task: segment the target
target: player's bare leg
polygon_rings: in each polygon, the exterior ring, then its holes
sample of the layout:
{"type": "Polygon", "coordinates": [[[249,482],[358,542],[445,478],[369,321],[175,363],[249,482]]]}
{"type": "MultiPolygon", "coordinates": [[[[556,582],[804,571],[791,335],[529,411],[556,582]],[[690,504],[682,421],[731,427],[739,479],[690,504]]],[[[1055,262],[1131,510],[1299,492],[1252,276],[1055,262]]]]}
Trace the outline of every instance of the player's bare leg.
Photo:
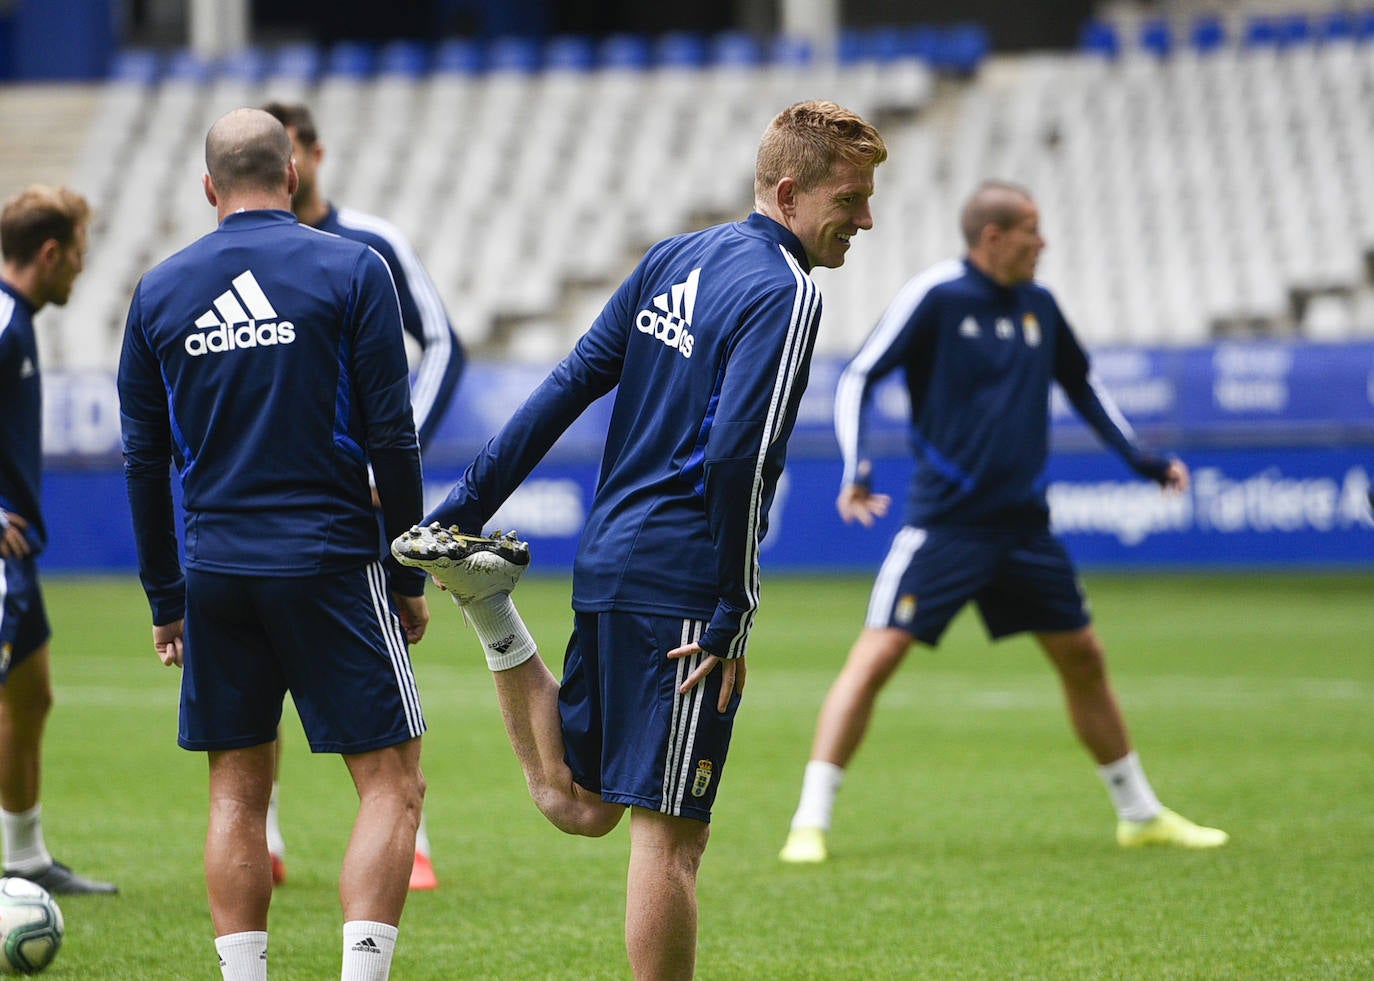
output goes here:
{"type": "Polygon", "coordinates": [[[51,683],[49,646],[45,643],[9,673],[0,691],[0,769],[0,804],[6,812],[18,813],[30,810],[39,802],[41,771],[41,747],[45,723],[53,703],[51,683]]]}
{"type": "Polygon", "coordinates": [[[576,783],[564,758],[564,744],[558,707],[559,684],[537,653],[514,668],[492,672],[498,700],[510,743],[525,776],[531,797],[542,814],[556,827],[565,833],[595,837],[604,836],[617,825],[626,810],[623,805],[609,803],[576,783]]]}
{"type": "Polygon", "coordinates": [[[903,660],[914,639],[905,631],[893,628],[865,628],[854,643],[843,668],[830,688],[819,714],[810,759],[825,761],[844,768],[848,765],[865,735],[879,694],[903,660]]]}
{"type": "Polygon", "coordinates": [[[696,887],[698,870],[709,836],[709,824],[636,807],[631,809],[631,850],[627,885],[626,942],[630,962],[636,981],[664,981],[668,979],[690,979],[694,975],[698,926],[696,887]]]}
{"type": "Polygon", "coordinates": [[[271,789],[274,743],[266,743],[249,748],[209,752],[209,784],[210,804],[204,860],[211,915],[216,936],[266,930],[272,890],[271,870],[265,832],[267,804],[271,789]]]}
{"type": "Polygon", "coordinates": [[[1108,678],[1102,645],[1091,625],[1077,630],[1036,634],[1036,638],[1059,675],[1072,725],[1077,735],[1098,764],[1098,772],[1118,814],[1117,840],[1124,848],[1158,844],[1194,849],[1219,848],[1230,838],[1223,830],[1198,825],[1163,806],[1156,796],[1131,745],[1125,722],[1108,678]]]}
{"type": "Polygon", "coordinates": [[[596,837],[607,833],[620,821],[625,806],[607,803],[575,783],[566,763],[558,704],[559,684],[538,654],[538,650],[509,595],[530,564],[529,548],[512,533],[487,536],[465,534],[455,527],[443,528],[436,524],[416,526],[393,541],[392,553],[401,563],[426,570],[440,586],[453,595],[481,641],[494,682],[509,741],[525,775],[532,799],[548,820],[565,833],[596,837]]]}
{"type": "Polygon", "coordinates": [[[821,863],[828,858],[825,836],[844,770],[854,756],[867,731],[880,692],[901,663],[914,640],[908,632],[893,628],[865,628],[856,640],[839,675],[832,684],[820,711],[798,808],[794,814],[788,838],[779,858],[790,863],[821,863]]]}
{"type": "Polygon", "coordinates": [[[1124,758],[1131,750],[1127,728],[1108,678],[1103,648],[1093,628],[1089,626],[1071,631],[1036,633],[1036,638],[1059,675],[1070,719],[1077,736],[1100,766],[1124,758]]]}
{"type": "Polygon", "coordinates": [[[413,861],[415,836],[426,788],[419,764],[421,740],[417,738],[382,749],[344,757],[359,796],[359,809],[342,866],[339,887],[345,921],[363,920],[398,925],[409,889],[409,879],[413,861]]]}

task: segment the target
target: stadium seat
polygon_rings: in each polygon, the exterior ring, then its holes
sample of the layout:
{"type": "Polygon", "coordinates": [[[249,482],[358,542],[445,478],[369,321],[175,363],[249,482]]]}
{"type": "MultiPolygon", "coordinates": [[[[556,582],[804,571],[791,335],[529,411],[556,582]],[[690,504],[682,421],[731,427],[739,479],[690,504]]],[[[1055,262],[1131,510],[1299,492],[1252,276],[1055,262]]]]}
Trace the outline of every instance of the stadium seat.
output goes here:
{"type": "Polygon", "coordinates": [[[296,79],[304,83],[313,84],[323,70],[323,55],[315,44],[301,43],[280,46],[269,58],[268,76],[296,79]]]}
{"type": "Polygon", "coordinates": [[[1121,54],[1121,43],[1120,36],[1115,25],[1106,21],[1093,19],[1085,22],[1080,30],[1078,42],[1080,49],[1086,53],[1099,56],[1109,60],[1115,60],[1121,54]]]}
{"type": "Polygon", "coordinates": [[[325,64],[325,71],[332,75],[354,78],[364,78],[372,74],[376,67],[377,53],[374,46],[366,42],[350,41],[340,41],[329,50],[325,64]]]}

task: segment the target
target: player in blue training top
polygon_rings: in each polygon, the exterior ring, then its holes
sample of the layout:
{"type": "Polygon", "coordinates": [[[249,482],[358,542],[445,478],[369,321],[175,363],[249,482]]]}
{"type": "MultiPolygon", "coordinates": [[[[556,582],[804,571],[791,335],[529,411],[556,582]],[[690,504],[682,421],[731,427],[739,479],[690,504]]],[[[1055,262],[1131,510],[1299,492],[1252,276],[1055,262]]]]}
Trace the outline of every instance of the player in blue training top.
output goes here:
{"type": "Polygon", "coordinates": [[[392,546],[398,556],[429,571],[456,595],[485,648],[510,739],[538,808],[560,831],[593,836],[606,834],[632,809],[625,941],[636,977],[693,977],[697,934],[696,877],[744,683],[746,646],[759,600],[759,548],[808,373],[821,304],[808,270],[842,265],[854,234],[873,225],[868,203],[886,147],[871,124],[830,102],[807,102],[783,110],[766,129],[757,156],[754,212],[747,219],[668,239],[651,248],[578,343],[478,456],[444,503],[426,519],[477,533],[587,405],[616,389],[599,481],[576,558],[573,587],[575,622],[560,686],[539,656],[508,595],[529,555],[515,543],[418,528],[392,546]]]}
{"type": "MultiPolygon", "coordinates": [[[[325,153],[310,109],[301,103],[270,102],[261,107],[282,122],[291,137],[299,184],[292,198],[292,208],[301,223],[370,245],[389,263],[400,300],[403,327],[420,346],[421,355],[411,392],[417,431],[422,454],[428,453],[435,433],[453,399],[466,363],[465,352],[451,324],[437,290],[406,237],[395,226],[379,218],[331,204],[321,190],[317,175],[325,153]]],[[[435,889],[438,884],[425,822],[422,814],[410,884],[412,890],[435,889]]],[[[285,881],[285,847],[278,816],[278,789],[275,782],[268,817],[269,846],[273,857],[274,882],[285,881]]],[[[279,766],[281,745],[277,749],[279,766]]]]}
{"type": "Polygon", "coordinates": [[[225,979],[263,977],[272,882],[265,830],[277,731],[286,691],[291,693],[313,751],[342,754],[359,796],[359,809],[340,877],[344,977],[386,977],[404,903],[424,789],[419,760],[424,723],[407,649],[426,629],[424,577],[380,558],[368,477],[371,462],[387,529],[405,529],[423,509],[420,465],[396,293],[385,261],[367,246],[302,226],[288,209],[296,181],[289,138],[278,120],[257,109],[237,109],[217,121],[207,135],[205,193],[219,215],[218,228],[145,274],[130,304],[118,377],[126,472],[142,581],[152,607],[154,644],[162,663],[183,665],[179,745],[209,753],[210,817],[204,864],[217,947],[225,979]],[[168,476],[169,462],[181,476],[186,574],[179,562],[168,476]]]}
{"type": "Polygon", "coordinates": [[[840,378],[834,416],[845,467],[837,508],[844,519],[870,526],[887,511],[890,499],[870,491],[871,465],[864,448],[864,415],[874,383],[895,369],[904,371],[911,404],[911,445],[917,463],[901,528],[877,577],[863,629],[821,710],[799,806],[781,859],[790,862],[824,862],[832,807],[845,769],[862,740],[878,695],[914,641],[934,646],[963,604],[974,601],[993,639],[1031,630],[1060,676],[1074,730],[1095,760],[1119,818],[1117,837],[1123,847],[1159,843],[1195,848],[1217,847],[1228,841],[1223,831],[1201,827],[1160,806],[1132,748],[1069,555],[1049,529],[1044,472],[1048,451],[1050,387],[1057,381],[1079,414],[1136,472],[1177,493],[1189,485],[1184,463],[1141,452],[1126,421],[1090,376],[1088,359],[1050,293],[1033,278],[1043,243],[1036,207],[1027,190],[1002,182],[987,182],[978,188],[963,208],[961,225],[969,250],[964,260],[943,262],[908,282],[840,378]]]}
{"type": "Polygon", "coordinates": [[[41,380],[33,317],[45,304],[65,305],[83,265],[89,209],[84,197],[72,190],[34,185],[7,201],[0,213],[0,398],[0,809],[0,837],[3,841],[4,875],[32,879],[54,894],[116,893],[114,884],[89,880],[53,859],[44,841],[40,795],[43,728],[53,701],[50,671],[49,628],[36,563],[48,540],[41,508],[42,436],[41,380]]]}

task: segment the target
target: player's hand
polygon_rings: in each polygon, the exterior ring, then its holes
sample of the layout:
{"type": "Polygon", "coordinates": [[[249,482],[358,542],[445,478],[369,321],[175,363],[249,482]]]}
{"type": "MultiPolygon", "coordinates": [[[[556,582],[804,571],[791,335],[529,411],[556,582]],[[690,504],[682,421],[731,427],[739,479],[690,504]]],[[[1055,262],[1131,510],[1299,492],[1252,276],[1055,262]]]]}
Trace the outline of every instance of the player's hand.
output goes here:
{"type": "MultiPolygon", "coordinates": [[[[717,708],[720,713],[727,711],[730,699],[735,691],[743,692],[747,672],[744,658],[723,659],[715,655],[706,654],[699,666],[691,673],[679,688],[679,692],[684,694],[690,691],[710,674],[717,664],[723,664],[722,682],[717,708]]],[[[677,659],[697,653],[706,653],[696,642],[668,651],[667,658],[677,659]]]]}
{"type": "Polygon", "coordinates": [[[183,663],[183,650],[184,618],[164,625],[156,625],[152,628],[154,648],[163,665],[181,667],[183,663]]]}
{"type": "Polygon", "coordinates": [[[27,539],[23,533],[29,526],[28,521],[19,514],[6,511],[7,524],[0,538],[0,558],[12,558],[16,559],[27,557],[31,552],[31,548],[27,539]]]}
{"type": "Polygon", "coordinates": [[[425,633],[430,617],[427,601],[423,595],[412,597],[393,593],[392,597],[397,609],[398,617],[403,628],[408,643],[413,645],[420,642],[425,633]]]}
{"type": "Polygon", "coordinates": [[[1177,458],[1170,460],[1161,487],[1168,492],[1180,493],[1186,491],[1190,485],[1190,474],[1186,464],[1177,458]]]}
{"type": "Polygon", "coordinates": [[[865,527],[872,527],[876,519],[884,517],[887,513],[891,503],[890,495],[883,494],[875,494],[864,484],[850,483],[843,486],[836,503],[837,511],[846,524],[857,521],[865,527]]]}

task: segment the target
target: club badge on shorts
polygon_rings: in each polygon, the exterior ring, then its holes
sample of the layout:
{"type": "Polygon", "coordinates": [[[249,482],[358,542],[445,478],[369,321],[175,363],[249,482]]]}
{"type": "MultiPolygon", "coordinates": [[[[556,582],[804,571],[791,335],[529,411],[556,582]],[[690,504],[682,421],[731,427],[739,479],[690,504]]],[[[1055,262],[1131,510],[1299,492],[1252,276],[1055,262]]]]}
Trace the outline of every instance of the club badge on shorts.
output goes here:
{"type": "Polygon", "coordinates": [[[897,624],[908,625],[913,621],[917,607],[917,597],[911,593],[901,596],[895,608],[893,618],[897,624]]]}
{"type": "Polygon", "coordinates": [[[706,794],[712,777],[713,765],[711,761],[703,759],[698,761],[691,792],[693,797],[700,798],[706,794]]]}

